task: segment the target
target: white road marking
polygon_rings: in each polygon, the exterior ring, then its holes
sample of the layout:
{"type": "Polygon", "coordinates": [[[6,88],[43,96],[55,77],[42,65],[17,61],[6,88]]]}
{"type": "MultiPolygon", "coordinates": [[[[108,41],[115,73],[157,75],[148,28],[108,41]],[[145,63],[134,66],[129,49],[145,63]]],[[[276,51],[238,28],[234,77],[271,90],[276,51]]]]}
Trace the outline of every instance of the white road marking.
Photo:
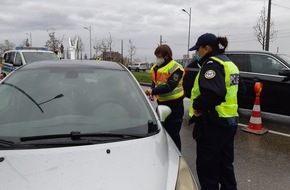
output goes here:
{"type": "MultiPolygon", "coordinates": [[[[280,132],[271,130],[268,130],[268,132],[274,134],[287,137],[290,137],[290,134],[280,132]]],[[[249,126],[244,124],[239,123],[238,126],[245,127],[249,126]]]]}

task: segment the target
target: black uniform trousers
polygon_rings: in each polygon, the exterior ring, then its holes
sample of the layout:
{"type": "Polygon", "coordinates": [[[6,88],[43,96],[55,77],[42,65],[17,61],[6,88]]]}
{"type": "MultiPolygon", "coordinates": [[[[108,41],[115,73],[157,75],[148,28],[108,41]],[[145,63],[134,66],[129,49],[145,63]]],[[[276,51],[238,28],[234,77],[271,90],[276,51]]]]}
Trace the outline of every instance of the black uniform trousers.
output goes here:
{"type": "Polygon", "coordinates": [[[211,123],[204,125],[204,121],[201,119],[197,119],[200,121],[196,121],[193,134],[198,133],[198,138],[195,138],[197,145],[197,157],[196,162],[197,172],[199,180],[201,186],[201,190],[237,190],[237,185],[234,172],[234,168],[233,164],[234,158],[234,137],[236,133],[237,129],[237,125],[223,126],[218,125],[218,126],[211,123]]]}
{"type": "Polygon", "coordinates": [[[162,104],[169,106],[171,109],[171,113],[166,119],[163,125],[167,132],[170,136],[180,151],[181,151],[181,143],[180,132],[182,124],[184,112],[184,105],[182,100],[177,103],[171,104],[162,104]]]}

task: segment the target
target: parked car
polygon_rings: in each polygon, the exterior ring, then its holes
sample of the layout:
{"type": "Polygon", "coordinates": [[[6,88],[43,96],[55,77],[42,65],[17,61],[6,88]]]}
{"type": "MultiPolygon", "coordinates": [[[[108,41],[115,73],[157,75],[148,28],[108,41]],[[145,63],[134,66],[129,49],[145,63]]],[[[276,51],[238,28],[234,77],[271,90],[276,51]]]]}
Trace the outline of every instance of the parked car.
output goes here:
{"type": "Polygon", "coordinates": [[[14,50],[11,50],[4,52],[3,57],[3,63],[2,72],[6,73],[7,74],[9,73],[19,66],[38,61],[49,60],[59,60],[59,58],[54,52],[50,51],[49,52],[46,48],[36,47],[18,47],[14,50]]]}
{"type": "Polygon", "coordinates": [[[113,62],[86,60],[81,61],[73,60],[62,60],[60,61],[45,61],[41,64],[37,62],[25,65],[14,71],[0,82],[0,169],[1,189],[10,190],[20,189],[25,190],[41,190],[61,189],[65,190],[94,189],[113,190],[117,189],[136,190],[197,190],[196,182],[186,162],[170,137],[162,126],[162,123],[172,110],[166,106],[158,106],[156,111],[152,106],[141,87],[133,76],[123,65],[113,62]]]}
{"type": "Polygon", "coordinates": [[[138,72],[140,71],[144,71],[144,73],[147,69],[147,64],[145,63],[134,63],[136,64],[129,65],[128,68],[130,70],[134,70],[138,72]]]}
{"type": "MultiPolygon", "coordinates": [[[[263,82],[263,88],[260,97],[261,111],[266,112],[283,115],[290,116],[290,104],[289,100],[290,94],[290,57],[286,55],[281,55],[263,51],[229,51],[225,53],[238,67],[240,70],[240,74],[242,77],[247,89],[246,95],[239,94],[238,99],[240,108],[252,109],[254,104],[255,96],[254,86],[255,82],[263,82]]],[[[194,80],[199,68],[195,61],[194,61],[186,67],[186,74],[184,78],[184,87],[186,96],[190,98],[190,92],[192,88],[194,80]]]]}

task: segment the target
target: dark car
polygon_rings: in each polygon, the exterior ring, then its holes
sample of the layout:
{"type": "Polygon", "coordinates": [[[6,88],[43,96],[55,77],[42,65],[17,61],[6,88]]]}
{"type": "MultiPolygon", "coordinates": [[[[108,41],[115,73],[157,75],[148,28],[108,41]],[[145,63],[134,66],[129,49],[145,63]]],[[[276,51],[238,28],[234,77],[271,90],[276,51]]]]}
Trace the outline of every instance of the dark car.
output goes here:
{"type": "MultiPolygon", "coordinates": [[[[254,104],[255,96],[254,86],[256,82],[263,82],[263,87],[260,98],[261,110],[262,112],[266,112],[290,116],[290,103],[289,99],[290,95],[290,57],[286,55],[273,54],[273,53],[261,51],[229,51],[225,53],[238,67],[240,70],[240,74],[244,82],[247,89],[246,94],[238,94],[239,108],[252,109],[254,104]]],[[[184,85],[185,93],[186,97],[190,98],[190,92],[192,88],[194,80],[199,70],[199,68],[195,60],[191,62],[185,69],[184,85]]]]}

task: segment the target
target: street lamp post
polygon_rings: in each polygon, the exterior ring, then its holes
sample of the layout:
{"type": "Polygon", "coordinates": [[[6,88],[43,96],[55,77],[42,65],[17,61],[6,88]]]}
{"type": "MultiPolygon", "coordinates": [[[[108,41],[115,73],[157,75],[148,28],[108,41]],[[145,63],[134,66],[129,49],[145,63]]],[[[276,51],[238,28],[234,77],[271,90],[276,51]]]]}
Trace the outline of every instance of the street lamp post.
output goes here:
{"type": "Polygon", "coordinates": [[[91,26],[87,27],[85,27],[83,28],[89,31],[90,39],[90,60],[92,57],[91,44],[91,26]]]}
{"type": "Polygon", "coordinates": [[[30,45],[32,48],[32,40],[31,31],[30,33],[26,33],[26,35],[29,35],[30,39],[30,45]]]}
{"type": "Polygon", "coordinates": [[[190,37],[191,22],[191,8],[190,6],[189,12],[184,9],[182,9],[182,11],[188,14],[189,18],[189,26],[188,37],[188,41],[187,56],[189,60],[189,51],[190,37]]]}

